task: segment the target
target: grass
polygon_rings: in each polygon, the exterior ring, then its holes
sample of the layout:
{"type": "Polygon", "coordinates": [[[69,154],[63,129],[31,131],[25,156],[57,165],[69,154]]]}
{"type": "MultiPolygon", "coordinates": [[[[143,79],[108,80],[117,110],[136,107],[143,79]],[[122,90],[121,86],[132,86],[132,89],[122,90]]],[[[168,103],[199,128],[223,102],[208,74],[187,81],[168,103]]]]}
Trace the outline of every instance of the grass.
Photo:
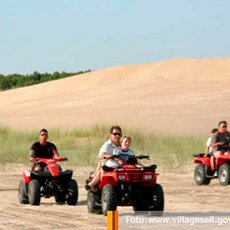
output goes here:
{"type": "MultiPolygon", "coordinates": [[[[192,162],[192,154],[198,152],[203,152],[205,145],[205,137],[187,136],[181,136],[157,135],[154,133],[150,133],[146,134],[139,129],[125,128],[122,134],[127,134],[131,136],[132,140],[132,144],[131,148],[136,155],[150,155],[151,161],[145,161],[146,164],[154,163],[164,169],[184,168],[190,163],[192,162]]],[[[68,157],[70,165],[71,164],[96,166],[98,162],[98,153],[101,146],[108,138],[108,131],[109,127],[96,125],[89,128],[81,129],[61,130],[63,129],[53,129],[49,130],[50,141],[56,145],[59,151],[60,155],[68,157]]],[[[10,162],[15,163],[23,163],[29,165],[28,155],[31,144],[38,140],[38,130],[28,131],[20,131],[12,129],[8,127],[0,126],[0,164],[5,164],[10,162]]]]}

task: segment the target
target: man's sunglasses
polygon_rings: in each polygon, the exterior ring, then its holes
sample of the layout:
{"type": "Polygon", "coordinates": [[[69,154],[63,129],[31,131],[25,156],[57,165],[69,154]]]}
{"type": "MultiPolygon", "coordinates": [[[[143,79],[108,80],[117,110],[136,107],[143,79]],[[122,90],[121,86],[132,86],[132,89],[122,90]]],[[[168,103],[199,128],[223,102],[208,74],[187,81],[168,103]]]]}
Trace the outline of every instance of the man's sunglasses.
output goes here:
{"type": "Polygon", "coordinates": [[[227,128],[227,126],[222,126],[222,128],[227,128]]]}
{"type": "Polygon", "coordinates": [[[115,136],[121,136],[121,133],[111,133],[115,136]]]}

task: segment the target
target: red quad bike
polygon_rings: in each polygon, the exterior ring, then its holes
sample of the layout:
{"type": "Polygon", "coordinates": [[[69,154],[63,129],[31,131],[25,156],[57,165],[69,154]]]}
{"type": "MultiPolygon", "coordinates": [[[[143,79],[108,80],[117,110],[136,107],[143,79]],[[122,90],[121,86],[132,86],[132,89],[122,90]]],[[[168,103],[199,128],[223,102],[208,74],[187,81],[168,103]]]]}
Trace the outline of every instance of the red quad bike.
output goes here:
{"type": "Polygon", "coordinates": [[[192,155],[195,157],[194,162],[194,163],[198,164],[195,168],[194,175],[194,179],[196,184],[199,185],[208,185],[213,178],[218,178],[221,185],[225,186],[230,184],[230,151],[228,151],[224,153],[225,154],[220,156],[215,159],[216,165],[216,170],[211,170],[211,165],[210,156],[204,157],[205,153],[196,154],[192,155]],[[217,172],[217,176],[215,176],[215,172],[217,172]]]}
{"type": "Polygon", "coordinates": [[[78,200],[78,186],[76,181],[72,179],[73,170],[60,171],[60,166],[57,165],[57,162],[66,160],[66,158],[60,157],[55,159],[51,159],[37,158],[36,161],[41,162],[47,164],[43,171],[23,171],[23,181],[22,179],[19,185],[18,194],[19,203],[24,204],[39,205],[40,203],[41,197],[49,198],[52,196],[54,196],[56,203],[63,204],[67,201],[67,205],[76,205],[78,200]]]}
{"type": "MultiPolygon", "coordinates": [[[[161,185],[156,183],[158,174],[154,171],[157,167],[156,165],[152,165],[148,167],[144,167],[137,164],[137,159],[149,159],[149,156],[139,155],[141,156],[126,156],[125,158],[120,156],[112,156],[112,158],[118,158],[124,160],[124,167],[115,169],[104,166],[102,167],[104,171],[107,171],[103,176],[101,181],[94,187],[93,191],[91,190],[88,191],[87,201],[88,213],[102,213],[107,216],[107,211],[115,211],[117,208],[117,206],[133,206],[134,212],[140,211],[143,213],[161,216],[164,210],[164,194],[163,189],[161,185]]],[[[86,182],[87,183],[93,179],[89,178],[86,182]]]]}

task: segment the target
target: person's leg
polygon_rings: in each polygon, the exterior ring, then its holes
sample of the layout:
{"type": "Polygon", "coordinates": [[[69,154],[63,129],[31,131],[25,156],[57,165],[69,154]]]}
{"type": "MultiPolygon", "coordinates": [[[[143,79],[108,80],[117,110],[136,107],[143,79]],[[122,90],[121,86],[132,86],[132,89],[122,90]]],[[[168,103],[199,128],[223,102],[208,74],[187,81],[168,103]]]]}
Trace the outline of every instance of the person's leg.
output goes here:
{"type": "Polygon", "coordinates": [[[43,169],[41,165],[39,164],[35,164],[34,169],[34,171],[42,171],[43,169]]]}
{"type": "Polygon", "coordinates": [[[88,190],[90,190],[94,192],[94,187],[100,180],[100,176],[101,170],[99,170],[95,175],[92,180],[92,181],[86,184],[85,188],[88,190]]]}
{"type": "Polygon", "coordinates": [[[59,171],[62,171],[62,167],[61,166],[57,164],[59,171]]]}
{"type": "Polygon", "coordinates": [[[92,177],[93,179],[100,170],[102,166],[102,161],[100,160],[94,173],[90,175],[91,179],[92,177]]]}
{"type": "Polygon", "coordinates": [[[91,181],[92,186],[93,186],[97,185],[100,181],[101,175],[101,170],[99,170],[95,176],[92,182],[91,181]]]}
{"type": "Polygon", "coordinates": [[[101,168],[100,175],[100,181],[102,181],[102,178],[103,176],[106,172],[102,169],[101,168]]]}
{"type": "Polygon", "coordinates": [[[211,156],[210,160],[211,166],[211,170],[214,171],[215,169],[215,161],[214,156],[211,156]]]}
{"type": "Polygon", "coordinates": [[[100,180],[101,170],[99,170],[95,175],[92,181],[88,183],[88,186],[86,187],[93,188],[100,180]]]}
{"type": "Polygon", "coordinates": [[[223,155],[223,152],[221,151],[217,151],[215,154],[216,162],[215,160],[216,166],[217,168],[217,160],[219,156],[223,155]]]}

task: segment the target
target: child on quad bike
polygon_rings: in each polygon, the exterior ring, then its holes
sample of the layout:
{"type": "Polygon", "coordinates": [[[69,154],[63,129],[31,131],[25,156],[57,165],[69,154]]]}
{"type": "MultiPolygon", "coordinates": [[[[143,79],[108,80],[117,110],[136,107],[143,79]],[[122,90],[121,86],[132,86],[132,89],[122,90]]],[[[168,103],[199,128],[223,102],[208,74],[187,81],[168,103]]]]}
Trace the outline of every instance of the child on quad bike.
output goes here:
{"type": "Polygon", "coordinates": [[[211,168],[211,170],[215,170],[215,165],[213,152],[212,141],[213,135],[219,130],[215,128],[211,130],[210,135],[210,136],[207,141],[206,144],[205,154],[204,157],[208,157],[208,155],[210,156],[211,168]]]}
{"type": "MultiPolygon", "coordinates": [[[[32,170],[35,171],[39,171],[44,170],[44,169],[46,166],[46,164],[42,162],[36,162],[36,158],[47,158],[45,159],[51,158],[55,158],[59,157],[59,154],[56,147],[53,143],[47,141],[49,136],[48,135],[48,131],[45,129],[41,129],[39,133],[39,141],[34,143],[31,147],[29,154],[29,159],[31,163],[32,161],[32,170]]],[[[58,166],[60,170],[62,169],[60,168],[62,167],[58,166]]]]}
{"type": "MultiPolygon", "coordinates": [[[[129,136],[123,136],[121,139],[121,147],[116,148],[113,153],[113,155],[117,155],[121,157],[124,156],[124,157],[129,156],[134,156],[134,154],[132,150],[130,149],[129,148],[131,144],[131,137],[129,136]]],[[[118,159],[118,161],[115,157],[114,160],[117,165],[115,165],[111,166],[115,168],[119,167],[123,167],[124,165],[124,160],[121,160],[121,158],[118,159]]],[[[138,165],[145,166],[139,161],[138,161],[138,165]]]]}
{"type": "MultiPolygon", "coordinates": [[[[131,139],[131,137],[127,136],[123,136],[121,139],[121,147],[114,149],[113,154],[113,155],[122,156],[122,155],[127,156],[134,156],[134,152],[130,149],[131,139]]],[[[114,158],[114,160],[110,160],[109,166],[108,164],[104,166],[103,165],[103,169],[110,168],[120,168],[124,166],[124,160],[120,159],[119,159],[114,158]]],[[[105,172],[101,168],[99,176],[93,178],[93,180],[86,185],[86,188],[87,190],[92,189],[93,191],[93,187],[101,180],[101,178],[105,172]]]]}

